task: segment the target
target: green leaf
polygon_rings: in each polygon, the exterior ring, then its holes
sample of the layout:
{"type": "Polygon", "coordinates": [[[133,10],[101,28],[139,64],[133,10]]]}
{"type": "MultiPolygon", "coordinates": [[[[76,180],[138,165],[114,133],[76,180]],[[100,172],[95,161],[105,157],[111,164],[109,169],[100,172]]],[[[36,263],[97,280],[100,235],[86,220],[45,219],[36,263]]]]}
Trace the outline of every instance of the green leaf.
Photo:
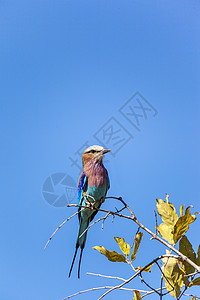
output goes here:
{"type": "Polygon", "coordinates": [[[200,285],[200,277],[199,277],[195,279],[191,282],[190,281],[189,287],[193,286],[194,285],[200,285]]]}
{"type": "Polygon", "coordinates": [[[102,254],[107,257],[109,261],[114,262],[125,262],[126,264],[126,259],[123,255],[118,253],[114,251],[110,251],[106,249],[102,246],[96,246],[92,248],[98,251],[102,254]]]}
{"type": "Polygon", "coordinates": [[[161,223],[159,227],[157,227],[157,229],[162,237],[163,239],[167,240],[170,244],[174,244],[173,236],[173,232],[174,226],[170,225],[168,225],[165,223],[161,223]]]}
{"type": "MultiPolygon", "coordinates": [[[[179,251],[189,258],[191,260],[194,262],[196,262],[196,255],[193,249],[191,244],[187,238],[186,236],[183,236],[180,241],[179,244],[179,251]]],[[[195,270],[195,268],[185,261],[182,261],[183,267],[184,265],[184,270],[186,274],[190,274],[194,272],[195,270]]]]}
{"type": "Polygon", "coordinates": [[[196,296],[192,296],[194,297],[189,299],[190,300],[197,300],[197,297],[196,296]]]}
{"type": "Polygon", "coordinates": [[[185,215],[181,217],[179,217],[177,222],[176,223],[174,227],[174,231],[173,238],[175,243],[186,233],[189,228],[189,224],[193,223],[196,219],[196,216],[190,214],[190,207],[191,206],[187,207],[185,211],[185,215]]]}
{"type": "MultiPolygon", "coordinates": [[[[178,216],[174,207],[172,203],[167,202],[167,203],[161,199],[156,199],[157,203],[157,209],[158,213],[161,217],[163,222],[168,225],[173,226],[174,226],[177,220],[178,220],[178,216]]],[[[168,197],[167,200],[168,201],[168,197]]]]}
{"type": "Polygon", "coordinates": [[[140,245],[143,234],[144,233],[138,232],[135,237],[134,242],[134,247],[133,252],[131,256],[131,262],[135,260],[138,249],[140,245]]]}
{"type": "Polygon", "coordinates": [[[199,267],[200,265],[200,244],[198,248],[197,255],[196,263],[199,267]]]}
{"type": "Polygon", "coordinates": [[[141,300],[142,299],[141,296],[140,292],[136,290],[134,292],[133,300],[141,300]]]}
{"type": "MultiPolygon", "coordinates": [[[[181,291],[180,291],[183,285],[184,281],[184,274],[179,268],[177,263],[177,259],[170,257],[168,258],[166,257],[162,259],[163,261],[163,271],[164,275],[165,285],[168,291],[173,297],[178,298],[179,294],[180,296],[181,291]]],[[[167,255],[169,252],[166,251],[167,255]]]]}
{"type": "Polygon", "coordinates": [[[127,257],[129,255],[130,251],[130,245],[127,243],[125,243],[124,238],[114,237],[115,240],[118,244],[121,250],[126,256],[127,257]]]}

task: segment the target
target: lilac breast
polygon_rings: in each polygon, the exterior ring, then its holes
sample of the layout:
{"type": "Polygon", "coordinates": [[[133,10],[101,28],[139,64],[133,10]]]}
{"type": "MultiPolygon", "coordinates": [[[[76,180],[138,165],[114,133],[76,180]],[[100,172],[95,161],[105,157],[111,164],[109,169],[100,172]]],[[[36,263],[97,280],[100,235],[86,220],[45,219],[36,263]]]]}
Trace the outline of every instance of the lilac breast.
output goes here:
{"type": "Polygon", "coordinates": [[[107,173],[105,168],[102,163],[91,163],[93,164],[88,164],[85,166],[84,167],[84,171],[88,179],[88,186],[92,187],[90,186],[102,187],[105,185],[107,185],[107,173]]]}

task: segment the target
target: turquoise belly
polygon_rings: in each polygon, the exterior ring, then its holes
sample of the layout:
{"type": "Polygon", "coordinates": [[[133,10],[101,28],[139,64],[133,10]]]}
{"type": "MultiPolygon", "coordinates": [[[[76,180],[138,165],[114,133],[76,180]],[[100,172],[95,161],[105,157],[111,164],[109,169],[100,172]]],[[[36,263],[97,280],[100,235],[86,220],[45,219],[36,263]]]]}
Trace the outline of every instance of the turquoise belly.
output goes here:
{"type": "MultiPolygon", "coordinates": [[[[95,203],[94,205],[95,207],[99,207],[99,203],[102,197],[105,197],[106,193],[106,185],[99,187],[94,186],[88,187],[86,192],[88,196],[88,198],[88,202],[93,203],[91,204],[95,203]],[[93,196],[91,197],[89,197],[89,196],[93,196]]],[[[95,212],[90,209],[84,209],[84,210],[81,214],[84,220],[86,220],[95,212]]],[[[84,206],[88,206],[86,197],[84,197],[82,205],[84,206]]]]}
{"type": "Polygon", "coordinates": [[[88,186],[86,193],[89,195],[90,195],[95,198],[96,201],[98,201],[103,197],[105,197],[106,193],[106,185],[105,185],[101,187],[91,186],[92,187],[88,186]]]}

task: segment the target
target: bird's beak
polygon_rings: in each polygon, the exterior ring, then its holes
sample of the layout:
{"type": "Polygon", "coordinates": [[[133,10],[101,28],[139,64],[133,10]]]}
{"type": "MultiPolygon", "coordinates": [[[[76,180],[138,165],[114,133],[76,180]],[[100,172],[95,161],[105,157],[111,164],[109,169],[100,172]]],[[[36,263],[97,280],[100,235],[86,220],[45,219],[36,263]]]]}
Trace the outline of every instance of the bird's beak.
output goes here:
{"type": "Polygon", "coordinates": [[[103,154],[107,153],[111,151],[111,149],[104,149],[102,150],[103,154]]]}

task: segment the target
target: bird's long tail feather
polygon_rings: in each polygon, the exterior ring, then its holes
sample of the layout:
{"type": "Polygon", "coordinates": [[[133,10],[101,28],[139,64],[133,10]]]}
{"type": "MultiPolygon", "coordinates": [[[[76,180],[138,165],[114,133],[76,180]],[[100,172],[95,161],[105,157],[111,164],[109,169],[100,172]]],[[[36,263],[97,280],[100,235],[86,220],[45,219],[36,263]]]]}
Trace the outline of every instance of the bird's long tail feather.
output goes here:
{"type": "Polygon", "coordinates": [[[89,218],[87,221],[83,223],[81,222],[78,236],[77,241],[77,245],[81,248],[80,259],[79,257],[78,273],[78,278],[80,278],[80,269],[82,257],[83,249],[84,249],[87,235],[87,230],[81,237],[81,235],[87,228],[89,224],[89,218]]]}
{"type": "Polygon", "coordinates": [[[87,228],[89,224],[89,220],[88,220],[84,222],[82,221],[81,221],[78,235],[77,240],[77,245],[82,249],[84,248],[86,240],[87,234],[87,230],[83,235],[83,233],[87,228]]]}
{"type": "Polygon", "coordinates": [[[80,268],[81,264],[82,254],[85,244],[87,234],[87,230],[81,237],[81,235],[87,228],[89,224],[89,220],[88,219],[85,223],[81,222],[80,225],[79,231],[77,239],[75,252],[71,266],[69,273],[69,277],[70,277],[73,267],[77,253],[78,248],[80,247],[81,248],[80,259],[79,257],[78,274],[78,278],[80,278],[80,268]]]}
{"type": "Polygon", "coordinates": [[[80,258],[79,259],[78,272],[78,278],[80,278],[80,268],[81,264],[82,254],[84,248],[81,248],[80,258]]]}
{"type": "Polygon", "coordinates": [[[76,245],[75,253],[73,259],[69,273],[68,277],[70,277],[73,267],[75,260],[77,252],[77,251],[79,247],[80,246],[76,245]]]}

